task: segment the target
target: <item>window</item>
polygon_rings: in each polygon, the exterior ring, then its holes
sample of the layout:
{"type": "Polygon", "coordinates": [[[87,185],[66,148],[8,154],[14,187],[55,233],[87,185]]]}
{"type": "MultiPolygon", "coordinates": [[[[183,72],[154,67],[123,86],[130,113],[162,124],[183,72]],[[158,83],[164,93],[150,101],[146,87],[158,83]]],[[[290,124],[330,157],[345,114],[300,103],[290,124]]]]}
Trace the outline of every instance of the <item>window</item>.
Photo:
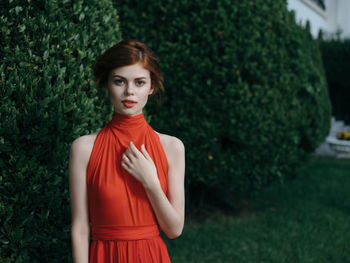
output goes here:
{"type": "Polygon", "coordinates": [[[325,1],[323,0],[310,0],[313,2],[317,5],[323,10],[325,11],[326,10],[325,1]]]}

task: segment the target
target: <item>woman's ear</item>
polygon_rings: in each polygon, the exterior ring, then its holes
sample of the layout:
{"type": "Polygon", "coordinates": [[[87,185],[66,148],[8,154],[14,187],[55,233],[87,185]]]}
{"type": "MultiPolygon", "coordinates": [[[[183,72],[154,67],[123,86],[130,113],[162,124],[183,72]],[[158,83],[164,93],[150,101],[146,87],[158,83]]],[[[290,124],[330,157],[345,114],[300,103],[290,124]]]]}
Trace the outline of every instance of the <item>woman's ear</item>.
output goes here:
{"type": "Polygon", "coordinates": [[[151,88],[149,92],[149,95],[152,95],[154,91],[154,88],[151,88]]]}

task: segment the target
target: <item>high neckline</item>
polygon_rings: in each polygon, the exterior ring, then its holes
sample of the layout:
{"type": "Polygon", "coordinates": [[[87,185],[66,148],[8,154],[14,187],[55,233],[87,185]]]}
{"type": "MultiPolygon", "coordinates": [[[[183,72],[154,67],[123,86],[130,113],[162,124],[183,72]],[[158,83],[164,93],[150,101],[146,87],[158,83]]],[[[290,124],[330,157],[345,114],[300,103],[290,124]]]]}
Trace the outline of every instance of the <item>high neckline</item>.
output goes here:
{"type": "Polygon", "coordinates": [[[126,128],[131,129],[136,128],[136,129],[144,127],[147,123],[143,113],[139,113],[139,114],[133,116],[122,114],[115,112],[114,112],[111,120],[110,123],[111,126],[117,128],[126,128]]]}

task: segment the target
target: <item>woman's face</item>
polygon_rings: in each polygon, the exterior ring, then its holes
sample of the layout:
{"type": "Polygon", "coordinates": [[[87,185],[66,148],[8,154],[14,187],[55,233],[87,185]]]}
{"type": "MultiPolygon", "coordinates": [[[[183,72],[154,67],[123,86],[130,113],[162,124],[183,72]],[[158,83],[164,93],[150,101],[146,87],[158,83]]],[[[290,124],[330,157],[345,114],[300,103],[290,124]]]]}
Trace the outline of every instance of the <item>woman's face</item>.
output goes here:
{"type": "Polygon", "coordinates": [[[132,65],[120,67],[115,69],[110,72],[108,79],[108,88],[110,92],[110,99],[115,108],[115,112],[126,115],[133,116],[142,113],[142,108],[146,105],[149,95],[152,94],[151,86],[151,82],[150,71],[144,68],[140,63],[137,63],[132,65]]]}

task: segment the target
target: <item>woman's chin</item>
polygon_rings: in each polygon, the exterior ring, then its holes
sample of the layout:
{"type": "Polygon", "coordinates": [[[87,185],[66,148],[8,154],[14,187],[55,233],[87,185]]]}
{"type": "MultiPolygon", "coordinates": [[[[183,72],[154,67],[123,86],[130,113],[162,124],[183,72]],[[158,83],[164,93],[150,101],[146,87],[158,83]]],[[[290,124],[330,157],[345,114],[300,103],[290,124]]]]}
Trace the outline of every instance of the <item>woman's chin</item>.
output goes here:
{"type": "Polygon", "coordinates": [[[142,110],[138,110],[131,108],[129,108],[125,107],[124,109],[120,109],[116,110],[115,108],[115,112],[120,114],[134,116],[139,114],[142,113],[142,110]]]}

